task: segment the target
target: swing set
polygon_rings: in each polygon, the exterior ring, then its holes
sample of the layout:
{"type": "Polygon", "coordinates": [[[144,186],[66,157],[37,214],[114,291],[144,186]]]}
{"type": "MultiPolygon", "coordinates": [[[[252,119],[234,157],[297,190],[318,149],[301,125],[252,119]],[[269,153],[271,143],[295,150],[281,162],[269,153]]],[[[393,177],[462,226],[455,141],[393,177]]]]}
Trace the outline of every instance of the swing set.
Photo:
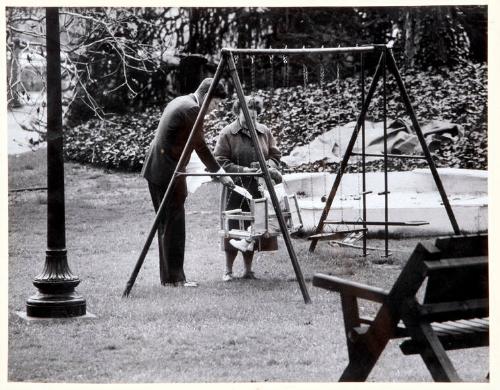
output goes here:
{"type": "MultiPolygon", "coordinates": [[[[366,254],[366,233],[368,225],[385,225],[386,255],[388,251],[388,227],[395,224],[402,225],[412,223],[390,222],[388,216],[387,158],[422,158],[427,160],[449,218],[456,234],[460,233],[457,223],[421,130],[408,97],[389,45],[372,44],[364,46],[328,48],[276,49],[250,49],[224,48],[221,52],[221,59],[192,129],[161,203],[146,241],[123,293],[123,297],[128,297],[156,233],[161,214],[167,205],[166,200],[172,191],[176,178],[183,176],[211,176],[260,177],[264,180],[275,214],[286,247],[305,303],[312,303],[291,240],[290,233],[300,228],[302,222],[296,196],[286,196],[283,200],[285,207],[281,207],[262,151],[259,144],[255,127],[250,115],[236,65],[238,56],[250,55],[252,65],[252,93],[255,85],[255,55],[269,56],[271,67],[270,85],[274,88],[273,69],[273,59],[275,55],[281,55],[283,59],[284,75],[284,84],[288,86],[288,57],[292,55],[324,55],[361,54],[361,111],[328,197],[320,219],[312,237],[309,251],[313,252],[319,240],[330,240],[340,233],[325,233],[324,228],[329,225],[359,225],[363,227],[341,231],[344,234],[362,233],[364,254],[366,254]],[[256,172],[213,174],[215,173],[186,173],[179,170],[189,159],[189,151],[195,134],[201,130],[201,126],[213,94],[214,89],[220,80],[226,64],[227,65],[257,156],[260,170],[256,172]],[[381,76],[383,77],[384,131],[384,153],[376,156],[384,158],[385,191],[379,195],[385,195],[385,221],[366,221],[366,195],[372,191],[366,191],[365,166],[365,158],[373,155],[365,153],[365,128],[364,123],[367,110],[381,76]],[[424,156],[388,155],[387,150],[386,98],[386,72],[387,68],[391,71],[395,78],[412,123],[424,152],[424,156]],[[326,219],[351,155],[355,155],[353,148],[360,130],[362,135],[361,170],[363,179],[361,196],[363,205],[363,216],[357,221],[335,221],[326,219]],[[365,98],[363,59],[366,53],[379,53],[380,57],[368,92],[365,98]]],[[[239,238],[269,236],[276,233],[269,232],[268,225],[269,210],[268,199],[251,199],[250,212],[244,212],[239,209],[223,211],[221,201],[221,236],[239,238]],[[250,231],[242,229],[229,230],[227,226],[230,219],[238,219],[242,226],[244,221],[251,221],[250,231]]],[[[308,85],[308,70],[304,63],[303,67],[304,87],[308,85]]],[[[320,85],[324,83],[324,68],[320,67],[320,85]]]]}

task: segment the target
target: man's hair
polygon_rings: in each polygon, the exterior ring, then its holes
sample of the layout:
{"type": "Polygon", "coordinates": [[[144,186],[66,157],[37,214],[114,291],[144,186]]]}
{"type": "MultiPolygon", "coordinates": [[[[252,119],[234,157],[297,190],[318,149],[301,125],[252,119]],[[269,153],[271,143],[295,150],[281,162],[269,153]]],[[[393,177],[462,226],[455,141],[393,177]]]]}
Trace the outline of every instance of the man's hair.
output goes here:
{"type": "MultiPolygon", "coordinates": [[[[200,95],[204,97],[207,93],[214,79],[212,78],[205,78],[200,84],[198,88],[197,87],[197,91],[200,95]]],[[[212,97],[215,98],[223,99],[227,98],[227,93],[222,83],[219,81],[214,90],[213,93],[212,97]]]]}

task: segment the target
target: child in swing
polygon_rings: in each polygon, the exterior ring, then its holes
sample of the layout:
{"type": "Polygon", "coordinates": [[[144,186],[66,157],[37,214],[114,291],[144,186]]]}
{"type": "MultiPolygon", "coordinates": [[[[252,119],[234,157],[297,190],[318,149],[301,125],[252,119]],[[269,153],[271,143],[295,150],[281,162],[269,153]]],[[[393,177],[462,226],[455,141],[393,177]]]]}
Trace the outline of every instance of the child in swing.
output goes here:
{"type": "MultiPolygon", "coordinates": [[[[271,233],[279,232],[280,229],[269,193],[266,189],[266,185],[263,178],[259,177],[258,180],[259,185],[258,188],[261,195],[260,198],[266,198],[268,202],[269,214],[267,230],[271,233]]],[[[281,174],[276,169],[269,168],[269,170],[271,181],[278,199],[280,208],[283,209],[284,205],[283,202],[283,198],[286,194],[284,187],[284,183],[282,180],[281,174]]],[[[255,240],[251,238],[245,238],[243,239],[231,239],[229,242],[232,246],[242,252],[253,251],[255,242],[255,240]]],[[[251,166],[256,167],[260,170],[258,161],[251,166]]]]}
{"type": "MultiPolygon", "coordinates": [[[[227,172],[236,173],[257,172],[259,168],[258,159],[239,100],[235,100],[232,110],[237,118],[222,130],[215,146],[214,155],[217,161],[227,172]]],[[[245,100],[256,131],[259,144],[264,156],[272,178],[277,182],[281,182],[281,175],[278,170],[281,154],[277,147],[276,142],[268,127],[258,122],[256,117],[263,111],[263,100],[258,96],[245,96],[245,100]]],[[[239,250],[242,253],[245,270],[242,279],[255,279],[252,267],[254,248],[253,242],[242,242],[238,240],[231,241],[224,238],[223,242],[226,264],[226,269],[222,280],[228,282],[233,280],[233,265],[239,250]]],[[[263,197],[259,190],[259,183],[256,177],[248,176],[234,178],[235,184],[244,188],[255,198],[263,197]]],[[[225,208],[226,210],[239,209],[250,211],[248,200],[234,191],[229,191],[225,208]]],[[[229,221],[229,229],[238,229],[238,221],[229,221]]],[[[276,237],[272,237],[276,243],[276,237]]],[[[273,240],[269,240],[270,246],[273,240]]],[[[250,225],[246,223],[245,228],[250,225]]]]}

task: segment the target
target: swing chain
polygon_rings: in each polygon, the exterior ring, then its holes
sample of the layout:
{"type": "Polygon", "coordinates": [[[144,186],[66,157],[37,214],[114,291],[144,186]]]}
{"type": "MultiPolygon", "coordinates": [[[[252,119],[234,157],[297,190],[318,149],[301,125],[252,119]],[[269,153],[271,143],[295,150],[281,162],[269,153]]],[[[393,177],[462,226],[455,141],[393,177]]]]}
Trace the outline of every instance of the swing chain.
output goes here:
{"type": "Polygon", "coordinates": [[[235,68],[238,64],[239,56],[236,54],[233,56],[234,60],[235,68]]]}
{"type": "Polygon", "coordinates": [[[251,58],[251,88],[252,94],[255,89],[255,56],[253,55],[249,58],[251,58]]]}
{"type": "Polygon", "coordinates": [[[306,65],[304,63],[303,66],[303,72],[304,86],[304,90],[306,90],[308,82],[308,70],[306,65]]]}
{"type": "Polygon", "coordinates": [[[320,68],[320,87],[323,88],[324,86],[325,73],[325,69],[323,64],[321,61],[320,68]]]}
{"type": "Polygon", "coordinates": [[[288,87],[288,57],[285,55],[283,55],[282,58],[284,66],[283,82],[284,86],[284,87],[288,87]]]}
{"type": "Polygon", "coordinates": [[[271,90],[273,93],[274,89],[274,68],[273,63],[274,59],[274,55],[269,55],[270,69],[270,84],[271,90]]]}

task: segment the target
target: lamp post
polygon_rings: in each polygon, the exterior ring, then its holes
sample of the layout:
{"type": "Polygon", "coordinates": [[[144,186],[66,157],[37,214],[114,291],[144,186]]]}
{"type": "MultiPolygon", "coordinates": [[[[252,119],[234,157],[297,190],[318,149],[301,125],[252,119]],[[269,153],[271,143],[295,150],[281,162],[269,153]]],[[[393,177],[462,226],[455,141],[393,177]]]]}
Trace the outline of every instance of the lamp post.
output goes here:
{"type": "Polygon", "coordinates": [[[59,15],[58,8],[48,7],[46,11],[47,78],[47,225],[47,245],[45,265],[42,272],[34,278],[33,284],[39,291],[27,300],[27,316],[45,318],[72,317],[82,316],[86,314],[86,301],[75,292],[75,288],[80,282],[79,278],[71,273],[68,265],[65,241],[64,171],[61,90],[60,46],[59,15]]]}

